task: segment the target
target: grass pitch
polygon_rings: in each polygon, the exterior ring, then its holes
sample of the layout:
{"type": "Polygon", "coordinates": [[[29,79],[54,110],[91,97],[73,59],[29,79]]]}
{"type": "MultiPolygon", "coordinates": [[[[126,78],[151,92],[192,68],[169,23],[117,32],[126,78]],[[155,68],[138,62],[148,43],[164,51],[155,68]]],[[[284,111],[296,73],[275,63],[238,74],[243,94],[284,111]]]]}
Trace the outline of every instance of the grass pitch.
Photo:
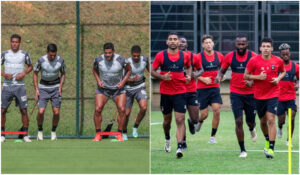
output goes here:
{"type": "Polygon", "coordinates": [[[66,174],[87,174],[91,173],[96,174],[107,173],[128,174],[144,174],[149,173],[149,139],[139,139],[130,139],[124,142],[111,142],[111,139],[105,139],[99,142],[93,142],[92,139],[59,139],[56,141],[50,141],[50,139],[46,139],[43,141],[32,140],[32,143],[15,143],[15,139],[7,139],[2,145],[2,152],[1,161],[2,173],[9,174],[13,173],[16,174],[66,174]]]}
{"type": "MultiPolygon", "coordinates": [[[[152,124],[162,122],[163,118],[160,111],[152,111],[151,114],[151,173],[168,173],[185,174],[189,173],[204,174],[288,174],[288,148],[285,144],[287,136],[287,124],[284,125],[283,130],[283,135],[282,139],[276,138],[275,149],[275,155],[274,159],[266,159],[263,151],[265,139],[260,129],[259,120],[257,116],[256,121],[256,128],[258,137],[256,142],[252,142],[250,138],[250,133],[244,119],[245,146],[248,154],[248,158],[238,158],[240,150],[236,136],[235,131],[234,117],[231,111],[221,111],[221,118],[216,137],[218,143],[213,145],[207,143],[211,133],[211,128],[212,112],[210,112],[209,116],[202,126],[200,132],[193,135],[189,133],[187,121],[186,120],[187,134],[187,140],[188,150],[183,152],[184,155],[182,159],[176,159],[176,152],[177,145],[176,138],[176,125],[173,117],[171,132],[171,153],[166,153],[164,150],[164,144],[165,140],[163,132],[162,124],[152,124]]],[[[294,135],[292,142],[292,151],[297,151],[292,153],[292,174],[299,174],[299,115],[297,112],[294,135]]]]}

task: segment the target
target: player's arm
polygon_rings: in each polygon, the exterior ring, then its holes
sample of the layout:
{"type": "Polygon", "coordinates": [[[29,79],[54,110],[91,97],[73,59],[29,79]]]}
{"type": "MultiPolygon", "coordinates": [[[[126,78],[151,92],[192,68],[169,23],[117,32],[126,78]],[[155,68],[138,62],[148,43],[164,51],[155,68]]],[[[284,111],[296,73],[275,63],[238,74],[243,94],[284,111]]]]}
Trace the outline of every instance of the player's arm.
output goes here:
{"type": "Polygon", "coordinates": [[[38,75],[39,71],[34,71],[33,76],[33,83],[35,91],[35,100],[38,101],[39,92],[38,87],[38,75]]]}
{"type": "Polygon", "coordinates": [[[262,71],[259,75],[251,75],[249,71],[246,69],[245,70],[244,75],[244,79],[247,80],[265,80],[267,76],[265,72],[266,71],[262,71]]]}
{"type": "Polygon", "coordinates": [[[217,76],[215,80],[215,83],[220,83],[221,81],[221,79],[222,81],[227,70],[227,68],[223,68],[222,66],[218,72],[217,76]]]}
{"type": "Polygon", "coordinates": [[[98,66],[95,66],[94,64],[92,71],[95,78],[99,87],[104,88],[104,85],[100,78],[98,73],[99,71],[98,70],[98,66]]]}
{"type": "Polygon", "coordinates": [[[184,67],[186,68],[186,74],[185,79],[187,83],[191,81],[192,67],[193,66],[184,67]]]}
{"type": "Polygon", "coordinates": [[[59,91],[60,97],[62,94],[62,89],[65,81],[66,75],[65,71],[66,67],[63,61],[62,66],[60,70],[61,74],[59,89],[59,91]]]}
{"type": "Polygon", "coordinates": [[[158,72],[157,73],[158,68],[162,65],[162,57],[159,57],[159,54],[157,54],[152,65],[151,72],[151,76],[152,76],[161,80],[169,81],[172,80],[172,74],[169,72],[168,71],[165,75],[164,73],[163,75],[158,72]]]}
{"type": "Polygon", "coordinates": [[[294,88],[296,92],[299,88],[299,65],[297,64],[295,64],[296,68],[296,76],[297,80],[295,80],[295,87],[294,88]]]}
{"type": "Polygon", "coordinates": [[[286,71],[284,68],[283,70],[279,75],[277,78],[272,78],[272,79],[271,83],[277,85],[281,79],[285,77],[286,75],[286,71]]]}
{"type": "Polygon", "coordinates": [[[197,78],[203,74],[204,72],[204,70],[202,66],[201,68],[193,72],[192,71],[192,76],[193,78],[197,78]]]}
{"type": "Polygon", "coordinates": [[[120,83],[117,84],[117,88],[120,89],[122,89],[123,88],[125,84],[132,72],[132,69],[130,63],[127,63],[125,67],[126,74],[125,75],[123,79],[120,83]]]}
{"type": "MultiPolygon", "coordinates": [[[[1,76],[9,80],[10,80],[14,77],[13,76],[12,74],[5,74],[4,70],[3,72],[4,69],[1,69],[1,76]]],[[[5,61],[5,56],[4,58],[5,53],[2,53],[1,56],[1,65],[3,65],[5,61]]]]}

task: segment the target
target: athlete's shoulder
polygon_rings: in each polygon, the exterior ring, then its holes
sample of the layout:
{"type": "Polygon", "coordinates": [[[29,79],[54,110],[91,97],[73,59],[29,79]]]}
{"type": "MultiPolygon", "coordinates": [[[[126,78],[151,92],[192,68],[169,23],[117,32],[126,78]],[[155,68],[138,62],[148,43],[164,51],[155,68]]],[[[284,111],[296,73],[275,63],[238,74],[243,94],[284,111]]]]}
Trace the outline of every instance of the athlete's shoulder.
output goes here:
{"type": "Polygon", "coordinates": [[[230,52],[225,55],[225,58],[230,57],[232,57],[234,52],[235,51],[232,51],[230,52]]]}
{"type": "Polygon", "coordinates": [[[251,50],[248,50],[248,52],[250,52],[252,57],[255,56],[259,55],[255,52],[251,50]]]}
{"type": "Polygon", "coordinates": [[[114,58],[115,57],[117,61],[125,61],[126,59],[126,58],[118,54],[114,54],[114,58]]]}
{"type": "Polygon", "coordinates": [[[20,50],[20,53],[26,56],[30,55],[29,54],[29,53],[23,50],[20,50]]]}
{"type": "Polygon", "coordinates": [[[101,55],[95,58],[95,62],[100,62],[104,60],[104,54],[101,55]]]}
{"type": "Polygon", "coordinates": [[[47,61],[47,55],[45,55],[41,56],[38,60],[38,63],[42,63],[46,61],[47,61]]]}
{"type": "Polygon", "coordinates": [[[142,56],[144,62],[148,63],[149,58],[146,56],[142,56]]]}
{"type": "Polygon", "coordinates": [[[61,64],[64,63],[64,59],[60,56],[57,56],[58,63],[59,61],[61,64]]]}
{"type": "Polygon", "coordinates": [[[6,54],[8,54],[10,50],[6,50],[8,51],[5,51],[1,53],[1,57],[3,57],[4,58],[6,54]]]}
{"type": "Polygon", "coordinates": [[[223,58],[223,54],[218,51],[214,51],[216,52],[218,56],[222,56],[223,58]]]}
{"type": "Polygon", "coordinates": [[[284,62],[280,57],[273,55],[272,54],[271,58],[280,64],[284,64],[284,62]]]}

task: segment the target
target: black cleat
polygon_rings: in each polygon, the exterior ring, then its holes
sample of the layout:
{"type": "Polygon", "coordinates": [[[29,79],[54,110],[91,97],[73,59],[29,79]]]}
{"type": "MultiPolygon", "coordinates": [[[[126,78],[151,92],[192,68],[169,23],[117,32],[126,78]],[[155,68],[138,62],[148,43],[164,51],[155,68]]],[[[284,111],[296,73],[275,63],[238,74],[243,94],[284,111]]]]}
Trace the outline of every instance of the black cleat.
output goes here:
{"type": "Polygon", "coordinates": [[[190,133],[193,135],[195,134],[195,129],[194,125],[191,121],[189,117],[188,119],[187,119],[190,133]]]}

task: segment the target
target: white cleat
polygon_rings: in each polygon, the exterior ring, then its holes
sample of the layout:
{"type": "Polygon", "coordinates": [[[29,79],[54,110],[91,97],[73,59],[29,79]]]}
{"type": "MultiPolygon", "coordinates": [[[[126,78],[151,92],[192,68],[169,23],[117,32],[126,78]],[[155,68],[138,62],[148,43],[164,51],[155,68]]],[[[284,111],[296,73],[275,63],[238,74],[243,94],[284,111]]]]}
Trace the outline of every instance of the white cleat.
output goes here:
{"type": "Polygon", "coordinates": [[[182,158],[183,156],[182,149],[180,148],[178,148],[176,152],[176,157],[178,158],[182,158]]]}
{"type": "Polygon", "coordinates": [[[51,141],[53,141],[57,140],[56,134],[57,133],[52,131],[51,134],[51,141]]]}
{"type": "Polygon", "coordinates": [[[1,136],[1,143],[4,142],[5,142],[5,137],[3,136],[1,136]]]}
{"type": "Polygon", "coordinates": [[[23,139],[23,141],[28,143],[32,142],[29,137],[30,136],[24,136],[23,139]]]}
{"type": "Polygon", "coordinates": [[[214,137],[210,137],[210,141],[209,139],[208,143],[213,144],[217,144],[216,138],[214,137]]]}
{"type": "MultiPolygon", "coordinates": [[[[286,141],[286,146],[289,146],[289,141],[286,141]]],[[[292,147],[293,147],[292,143],[291,146],[292,147]]]]}
{"type": "Polygon", "coordinates": [[[241,158],[246,158],[247,156],[247,152],[243,151],[242,151],[239,156],[241,158]]]}
{"type": "Polygon", "coordinates": [[[277,136],[278,138],[282,138],[282,129],[278,128],[277,129],[277,136]]]}
{"type": "Polygon", "coordinates": [[[42,141],[43,139],[43,132],[42,131],[38,131],[37,139],[38,141],[42,141]]]}
{"type": "Polygon", "coordinates": [[[201,127],[201,123],[199,122],[196,124],[194,124],[195,131],[198,132],[199,132],[201,127]]]}
{"type": "Polygon", "coordinates": [[[137,138],[138,136],[138,130],[137,132],[138,128],[134,128],[133,126],[133,133],[132,134],[134,138],[137,138]]]}
{"type": "Polygon", "coordinates": [[[255,127],[251,132],[250,130],[251,136],[251,140],[254,142],[256,142],[257,138],[257,135],[255,127]]]}
{"type": "Polygon", "coordinates": [[[171,147],[170,142],[171,144],[170,140],[165,140],[165,152],[169,153],[170,151],[171,153],[171,147]]]}

